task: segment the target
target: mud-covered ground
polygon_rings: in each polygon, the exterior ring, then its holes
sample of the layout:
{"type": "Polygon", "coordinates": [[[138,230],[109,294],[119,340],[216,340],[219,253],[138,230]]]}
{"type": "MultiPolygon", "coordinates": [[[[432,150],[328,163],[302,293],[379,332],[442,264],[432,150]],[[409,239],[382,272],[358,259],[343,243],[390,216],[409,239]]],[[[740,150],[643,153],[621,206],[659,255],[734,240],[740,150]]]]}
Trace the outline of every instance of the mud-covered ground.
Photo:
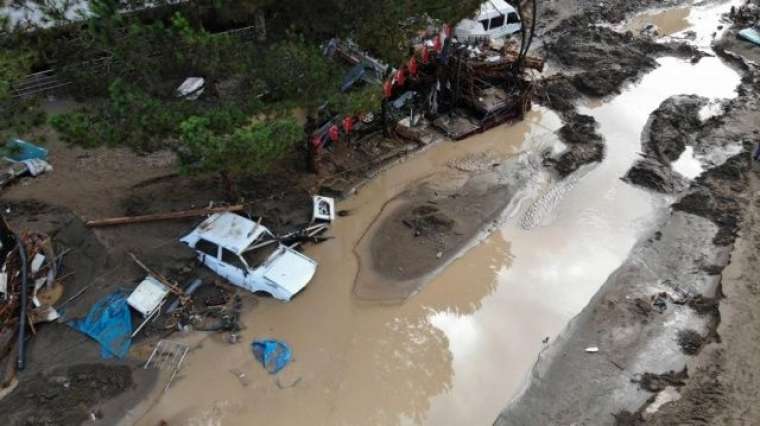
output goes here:
{"type": "Polygon", "coordinates": [[[604,98],[619,93],[624,85],[632,82],[658,66],[656,59],[662,56],[673,56],[697,61],[706,54],[686,42],[678,41],[659,43],[647,35],[615,31],[606,24],[618,22],[629,12],[653,5],[662,6],[662,2],[605,2],[601,8],[590,2],[550,2],[545,8],[542,15],[556,18],[542,29],[537,54],[546,57],[550,75],[540,80],[536,94],[537,101],[559,112],[566,124],[560,132],[561,139],[568,145],[568,149],[557,158],[550,159],[551,163],[563,178],[587,164],[603,160],[605,148],[601,137],[596,131],[596,123],[594,118],[577,113],[576,104],[583,98],[604,98]]]}
{"type": "MultiPolygon", "coordinates": [[[[57,251],[68,250],[63,260],[63,294],[57,304],[64,318],[58,322],[38,325],[27,346],[27,367],[18,372],[14,388],[0,391],[0,413],[16,413],[2,424],[77,424],[94,416],[109,416],[108,425],[146,396],[158,381],[156,371],[141,368],[157,341],[177,331],[170,321],[153,321],[135,338],[129,356],[124,360],[102,361],[97,343],[66,325],[65,320],[83,317],[97,300],[119,289],[132,290],[146,275],[128,256],[133,253],[151,268],[183,286],[198,276],[204,280],[198,299],[217,291],[218,277],[196,264],[193,252],[177,241],[203,218],[91,229],[84,224],[88,220],[127,215],[138,215],[191,209],[227,202],[225,191],[218,178],[177,175],[174,154],[167,152],[139,155],[124,149],[101,148],[88,150],[63,144],[49,128],[35,130],[36,140],[43,135],[55,171],[35,178],[23,178],[3,189],[0,206],[3,215],[16,232],[32,231],[50,234],[57,251]],[[124,379],[112,386],[100,376],[112,370],[124,379]],[[92,370],[92,378],[80,375],[81,368],[92,370]],[[65,394],[59,396],[61,383],[65,384],[65,394]],[[93,391],[92,387],[103,387],[103,392],[93,391]]],[[[324,155],[322,174],[307,173],[305,158],[297,155],[275,166],[268,175],[242,181],[237,188],[246,206],[245,214],[263,218],[263,223],[279,233],[309,221],[311,212],[310,194],[321,193],[340,197],[346,196],[373,173],[416,147],[402,141],[384,139],[375,133],[351,149],[337,149],[324,155]]],[[[244,312],[253,308],[258,297],[241,291],[244,312]]],[[[0,359],[3,368],[16,360],[13,352],[0,359]]],[[[66,107],[66,103],[55,102],[49,106],[56,111],[66,107]]],[[[133,313],[133,325],[143,319],[133,313]]]]}
{"type": "Polygon", "coordinates": [[[480,155],[473,155],[449,162],[447,170],[436,173],[412,185],[409,189],[388,202],[358,246],[362,266],[356,279],[354,292],[359,298],[368,300],[401,301],[421,290],[431,277],[477,239],[486,225],[497,221],[516,193],[521,190],[536,168],[529,163],[539,163],[540,159],[534,154],[527,153],[505,157],[485,153],[480,155]]]}
{"type": "Polygon", "coordinates": [[[640,242],[622,265],[555,342],[541,354],[525,390],[506,407],[495,423],[500,425],[555,424],[754,424],[758,418],[758,385],[754,371],[760,363],[757,346],[760,323],[754,314],[760,301],[757,289],[758,209],[760,167],[750,157],[760,140],[757,67],[760,50],[736,39],[736,29],[748,24],[740,22],[713,45],[716,52],[744,74],[738,97],[706,117],[701,115],[707,100],[691,96],[677,96],[664,101],[652,115],[642,135],[642,157],[624,177],[629,183],[677,197],[671,214],[648,239],[640,242]],[[671,165],[689,148],[700,156],[707,171],[691,182],[671,165]]]}
{"type": "Polygon", "coordinates": [[[0,403],[0,407],[3,411],[4,424],[43,425],[74,425],[89,422],[113,423],[121,413],[142,396],[152,379],[150,372],[140,369],[133,369],[133,365],[107,364],[101,362],[85,363],[81,361],[77,364],[40,371],[23,380],[14,391],[0,403]]]}

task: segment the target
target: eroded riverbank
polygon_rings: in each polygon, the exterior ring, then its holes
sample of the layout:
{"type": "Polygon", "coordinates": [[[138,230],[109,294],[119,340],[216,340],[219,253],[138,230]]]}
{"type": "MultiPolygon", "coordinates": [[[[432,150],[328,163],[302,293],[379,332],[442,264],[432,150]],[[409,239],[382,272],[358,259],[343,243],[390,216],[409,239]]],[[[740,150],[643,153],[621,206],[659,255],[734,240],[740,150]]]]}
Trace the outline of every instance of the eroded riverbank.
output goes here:
{"type": "MultiPolygon", "coordinates": [[[[645,180],[646,186],[660,191],[674,193],[679,200],[666,221],[641,242],[590,303],[541,357],[533,370],[529,386],[503,411],[496,424],[566,424],[576,422],[594,424],[714,424],[719,418],[730,423],[752,421],[752,397],[739,362],[757,363],[740,342],[753,338],[757,326],[749,321],[745,333],[737,329],[736,316],[747,318],[745,311],[735,309],[739,300],[728,301],[731,307],[718,309],[725,294],[747,292],[747,275],[737,275],[736,268],[752,269],[746,262],[746,248],[757,231],[753,216],[744,221],[737,267],[729,266],[731,281],[725,279],[735,235],[756,191],[756,178],[751,176],[750,153],[757,141],[758,110],[754,72],[747,67],[741,86],[735,78],[732,83],[737,85],[736,99],[724,104],[720,112],[707,114],[688,108],[668,119],[675,106],[697,102],[700,106],[707,101],[691,98],[673,98],[662,104],[650,121],[642,150],[667,171],[654,179],[667,185],[652,185],[653,180],[645,180]],[[725,327],[731,346],[721,344],[722,312],[731,312],[731,324],[725,327]],[[690,156],[691,167],[678,164],[684,155],[690,156]],[[726,291],[726,284],[730,282],[739,288],[726,291]],[[589,347],[598,348],[598,354],[585,351],[589,347]],[[742,384],[742,391],[732,387],[734,382],[742,384]],[[686,183],[673,185],[674,180],[686,183]]],[[[726,82],[726,76],[718,71],[709,82],[726,82]]],[[[683,90],[682,94],[701,93],[683,90]]]]}

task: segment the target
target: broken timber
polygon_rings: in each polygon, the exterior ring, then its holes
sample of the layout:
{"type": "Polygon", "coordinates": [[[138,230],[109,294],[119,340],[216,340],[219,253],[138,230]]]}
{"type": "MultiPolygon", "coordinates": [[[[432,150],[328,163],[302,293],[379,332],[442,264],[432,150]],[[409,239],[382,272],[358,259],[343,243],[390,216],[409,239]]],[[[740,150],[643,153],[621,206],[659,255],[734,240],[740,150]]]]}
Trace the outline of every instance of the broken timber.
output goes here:
{"type": "Polygon", "coordinates": [[[232,206],[197,209],[174,212],[153,214],[137,216],[129,216],[89,221],[85,224],[90,227],[101,227],[125,224],[145,223],[158,221],[171,220],[208,215],[216,213],[240,211],[244,209],[245,205],[234,205],[232,206]]]}

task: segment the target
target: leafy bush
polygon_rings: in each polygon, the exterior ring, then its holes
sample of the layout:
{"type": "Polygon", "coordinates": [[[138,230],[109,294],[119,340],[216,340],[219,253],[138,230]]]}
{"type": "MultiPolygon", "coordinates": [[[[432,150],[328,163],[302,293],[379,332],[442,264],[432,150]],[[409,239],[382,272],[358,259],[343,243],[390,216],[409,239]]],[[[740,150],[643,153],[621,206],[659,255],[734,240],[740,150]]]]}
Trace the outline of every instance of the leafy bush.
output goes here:
{"type": "Polygon", "coordinates": [[[259,122],[224,133],[213,132],[210,118],[194,116],[187,119],[180,124],[183,153],[180,157],[185,173],[221,173],[225,175],[255,175],[267,171],[273,162],[283,157],[302,136],[301,127],[291,118],[279,119],[263,122],[259,122]]]}
{"type": "Polygon", "coordinates": [[[313,107],[320,103],[327,94],[337,89],[337,70],[334,64],[328,63],[321,53],[320,48],[296,41],[285,41],[274,45],[264,56],[256,71],[258,76],[264,81],[275,98],[282,100],[294,100],[299,101],[308,107],[313,107]]]}
{"type": "Polygon", "coordinates": [[[32,64],[35,58],[35,54],[30,51],[23,48],[14,51],[6,48],[0,48],[0,101],[5,101],[11,98],[11,83],[22,78],[30,72],[32,64]]]}
{"type": "Polygon", "coordinates": [[[366,85],[359,89],[355,89],[347,93],[337,93],[329,98],[329,103],[333,111],[342,115],[358,115],[363,113],[374,112],[380,108],[383,94],[381,88],[375,85],[366,85]]]}
{"type": "Polygon", "coordinates": [[[44,124],[46,120],[46,113],[40,108],[37,99],[15,99],[6,102],[0,105],[0,143],[5,140],[11,137],[21,137],[35,128],[44,124]]]}
{"type": "Polygon", "coordinates": [[[62,140],[68,143],[78,145],[89,148],[93,148],[102,144],[106,141],[99,136],[96,123],[91,115],[83,112],[70,112],[56,115],[50,118],[50,125],[58,132],[62,140]]]}

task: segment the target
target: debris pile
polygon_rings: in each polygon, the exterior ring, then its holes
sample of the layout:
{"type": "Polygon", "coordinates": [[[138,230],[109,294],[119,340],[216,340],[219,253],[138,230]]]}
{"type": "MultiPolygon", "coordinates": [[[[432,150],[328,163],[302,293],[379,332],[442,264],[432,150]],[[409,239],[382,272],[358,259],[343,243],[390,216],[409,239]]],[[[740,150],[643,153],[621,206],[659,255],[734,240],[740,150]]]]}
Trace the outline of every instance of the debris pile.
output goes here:
{"type": "Polygon", "coordinates": [[[52,171],[52,167],[47,161],[48,151],[43,148],[19,139],[12,139],[0,147],[0,189],[6,186],[20,177],[27,176],[35,177],[52,171]]]}
{"type": "Polygon", "coordinates": [[[66,276],[58,277],[61,270],[61,260],[65,252],[56,257],[50,238],[46,234],[28,233],[20,235],[13,232],[0,215],[0,367],[0,389],[7,387],[14,380],[16,369],[24,370],[25,364],[25,352],[28,338],[35,334],[37,324],[53,321],[61,317],[53,306],[60,298],[63,293],[62,281],[66,276]]]}
{"type": "MultiPolygon", "coordinates": [[[[131,259],[146,275],[135,285],[110,285],[104,294],[99,295],[82,317],[74,319],[66,316],[62,308],[76,301],[89,288],[98,288],[91,284],[83,287],[65,301],[60,301],[63,294],[62,281],[72,274],[63,274],[63,257],[69,250],[54,251],[52,239],[46,234],[30,232],[15,233],[0,216],[0,391],[16,384],[15,373],[25,367],[25,352],[28,342],[38,332],[38,324],[57,320],[86,335],[99,344],[101,358],[127,358],[134,339],[151,339],[157,336],[165,337],[174,332],[194,330],[225,333],[225,340],[232,345],[240,340],[240,322],[243,300],[238,289],[216,280],[195,275],[191,266],[183,263],[183,271],[176,274],[159,260],[146,256],[153,268],[130,252],[131,259]],[[188,275],[192,276],[183,287],[174,278],[186,279],[188,275]]],[[[265,291],[283,300],[288,300],[307,285],[318,264],[295,249],[305,242],[321,242],[328,239],[322,236],[335,218],[335,204],[332,198],[314,196],[309,222],[277,235],[261,225],[261,218],[255,221],[231,212],[243,210],[243,206],[220,207],[146,216],[116,218],[89,222],[90,227],[108,226],[192,217],[197,215],[212,214],[194,233],[210,240],[196,241],[190,256],[184,256],[182,262],[191,261],[195,256],[223,279],[239,287],[252,291],[265,291]],[[213,251],[205,250],[212,241],[219,243],[213,251]]],[[[168,350],[172,355],[172,377],[177,374],[188,349],[162,339],[145,368],[162,364],[168,350]]]]}
{"type": "Polygon", "coordinates": [[[750,27],[760,22],[760,5],[754,3],[750,0],[748,0],[745,4],[739,7],[732,6],[729,15],[731,19],[736,25],[744,27],[750,27]]]}
{"type": "MultiPolygon", "coordinates": [[[[483,39],[475,44],[460,43],[450,36],[450,30],[445,26],[442,32],[417,47],[413,56],[393,74],[385,84],[384,122],[398,123],[398,127],[417,127],[424,118],[449,137],[456,140],[462,139],[474,133],[486,130],[510,119],[521,118],[531,107],[533,83],[528,70],[543,71],[544,62],[541,58],[530,57],[510,44],[499,45],[483,39]]],[[[405,133],[397,128],[397,132],[405,133]]]]}

